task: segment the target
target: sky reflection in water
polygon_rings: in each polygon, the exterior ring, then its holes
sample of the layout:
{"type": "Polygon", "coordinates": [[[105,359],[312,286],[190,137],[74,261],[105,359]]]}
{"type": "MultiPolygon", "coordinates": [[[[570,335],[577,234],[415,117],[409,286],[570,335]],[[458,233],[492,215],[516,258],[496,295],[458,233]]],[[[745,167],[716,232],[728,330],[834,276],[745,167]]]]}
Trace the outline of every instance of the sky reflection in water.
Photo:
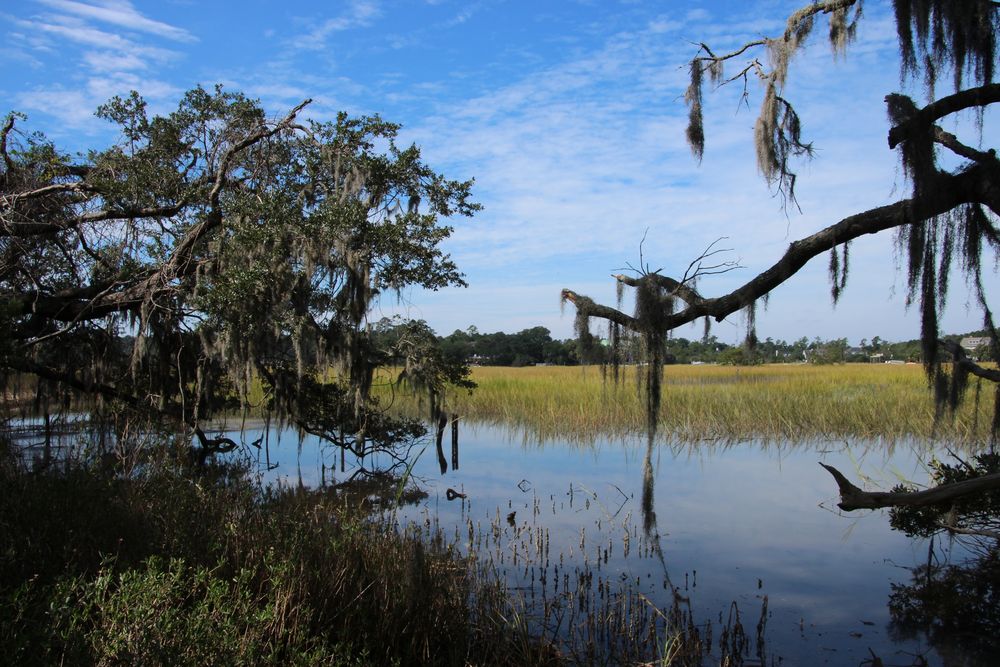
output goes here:
{"type": "MultiPolygon", "coordinates": [[[[897,445],[890,453],[879,443],[818,442],[793,446],[766,446],[758,443],[658,445],[653,455],[657,523],[670,580],[692,599],[696,620],[717,620],[736,599],[751,634],[760,616],[761,596],[769,597],[767,636],[770,655],[783,657],[786,664],[856,664],[869,657],[869,647],[889,663],[911,663],[913,653],[926,653],[925,642],[892,641],[887,604],[891,581],[909,582],[907,569],[927,559],[927,544],[891,531],[884,512],[837,513],[835,482],[816,462],[832,464],[856,480],[865,475],[887,487],[900,475],[920,483],[928,478],[920,462],[928,458],[928,450],[897,445]]],[[[561,550],[566,564],[587,562],[603,575],[640,582],[641,591],[659,604],[669,604],[659,559],[642,555],[634,537],[642,535],[641,497],[644,441],[585,444],[538,440],[503,428],[462,424],[459,467],[441,476],[433,442],[429,440],[413,471],[429,498],[400,512],[401,520],[438,523],[447,535],[460,535],[468,543],[467,521],[487,530],[492,522],[515,510],[516,530],[502,521],[505,539],[512,541],[517,530],[544,527],[549,533],[553,561],[561,550]],[[627,529],[634,535],[630,555],[623,558],[623,537],[627,529]],[[445,499],[448,487],[468,495],[467,501],[445,499]],[[603,549],[610,549],[607,565],[595,563],[603,549]]],[[[310,438],[299,444],[295,435],[271,433],[270,456],[280,466],[268,474],[271,481],[319,485],[321,463],[331,466],[336,458],[310,438]]],[[[501,569],[516,586],[524,571],[511,565],[509,552],[501,569]]],[[[446,432],[444,452],[450,468],[451,454],[446,432]]],[[[245,442],[259,435],[247,430],[245,442]]]]}

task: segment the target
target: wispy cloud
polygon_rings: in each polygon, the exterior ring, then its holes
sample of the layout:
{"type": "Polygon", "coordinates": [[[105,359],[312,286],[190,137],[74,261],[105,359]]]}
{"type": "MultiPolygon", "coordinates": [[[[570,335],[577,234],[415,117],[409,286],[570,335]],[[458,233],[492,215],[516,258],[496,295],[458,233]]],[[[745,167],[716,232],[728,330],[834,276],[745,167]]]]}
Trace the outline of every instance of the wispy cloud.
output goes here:
{"type": "Polygon", "coordinates": [[[178,89],[161,78],[147,75],[184,58],[177,46],[198,41],[189,31],[141,14],[129,0],[34,0],[40,11],[10,21],[9,48],[21,52],[24,59],[33,59],[40,67],[50,62],[61,68],[71,67],[76,70],[72,78],[85,81],[85,85],[68,89],[65,83],[48,83],[30,90],[22,90],[14,96],[18,107],[27,111],[39,111],[59,118],[64,129],[93,128],[97,125],[92,116],[93,109],[113,95],[125,94],[131,89],[138,89],[152,101],[164,95],[175,95],[178,89]]]}
{"type": "Polygon", "coordinates": [[[305,34],[295,38],[294,45],[299,48],[311,50],[319,50],[325,48],[331,35],[340,32],[361,27],[370,26],[381,14],[381,9],[378,3],[373,0],[351,0],[343,12],[336,16],[324,20],[317,26],[305,34]]]}
{"type": "MultiPolygon", "coordinates": [[[[821,151],[816,162],[801,165],[800,196],[805,213],[785,215],[756,170],[751,132],[759,93],[750,81],[750,108],[740,107],[740,82],[714,94],[706,90],[708,141],[704,164],[699,168],[683,139],[687,112],[681,96],[687,83],[684,65],[697,47],[679,36],[708,34],[721,44],[781,29],[781,23],[748,18],[740,27],[717,31],[706,14],[660,16],[640,29],[608,35],[599,47],[468,99],[444,101],[435,117],[410,132],[435,165],[449,165],[449,173],[477,178],[477,192],[487,208],[477,221],[460,225],[449,248],[462,267],[470,267],[470,302],[502,300],[513,282],[525,288],[550,281],[557,271],[566,287],[580,290],[628,263],[639,266],[640,241],[646,235],[642,258],[651,266],[677,275],[712,242],[724,236],[745,270],[714,278],[704,287],[709,295],[730,290],[776,261],[789,243],[849,215],[890,201],[897,171],[892,153],[871,148],[884,146],[885,115],[881,96],[896,85],[896,73],[884,64],[893,57],[895,44],[870,30],[844,63],[833,64],[828,47],[820,42],[792,65],[799,76],[786,92],[799,105],[809,136],[821,151]],[[853,98],[849,115],[840,107],[845,89],[876,90],[873,98],[853,98]]],[[[874,285],[857,302],[885,301],[895,283],[889,238],[856,248],[857,264],[874,285]]],[[[778,293],[771,305],[781,323],[791,322],[795,315],[781,312],[781,298],[813,289],[805,302],[830,315],[822,261],[799,281],[778,293]]],[[[447,315],[455,297],[428,295],[427,311],[445,319],[444,330],[463,325],[447,315]]],[[[742,330],[736,316],[728,337],[738,338],[742,330]]],[[[798,322],[797,327],[819,333],[814,323],[798,322]]],[[[849,292],[839,314],[851,311],[849,292]]],[[[568,321],[558,331],[568,333],[568,321]]]]}
{"type": "Polygon", "coordinates": [[[62,12],[132,30],[148,33],[167,39],[183,42],[193,42],[197,39],[184,29],[151,19],[139,13],[129,0],[97,0],[91,4],[74,0],[37,0],[37,2],[62,12]]]}
{"type": "Polygon", "coordinates": [[[101,29],[73,17],[58,15],[52,15],[35,20],[21,22],[25,29],[33,30],[41,34],[48,35],[63,41],[67,40],[83,46],[99,49],[101,53],[112,53],[118,56],[126,56],[144,64],[150,61],[162,62],[177,56],[174,51],[137,42],[125,36],[101,29]]]}

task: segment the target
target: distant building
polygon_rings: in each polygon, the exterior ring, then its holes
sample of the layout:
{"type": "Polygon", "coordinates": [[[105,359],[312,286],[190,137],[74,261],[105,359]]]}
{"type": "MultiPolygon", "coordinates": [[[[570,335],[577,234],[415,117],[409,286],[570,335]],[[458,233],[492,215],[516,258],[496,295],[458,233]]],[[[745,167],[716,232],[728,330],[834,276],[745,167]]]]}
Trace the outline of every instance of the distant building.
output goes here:
{"type": "Polygon", "coordinates": [[[990,338],[983,336],[971,336],[962,338],[960,342],[960,346],[969,352],[973,352],[978,348],[982,346],[988,346],[990,343],[990,338]]]}

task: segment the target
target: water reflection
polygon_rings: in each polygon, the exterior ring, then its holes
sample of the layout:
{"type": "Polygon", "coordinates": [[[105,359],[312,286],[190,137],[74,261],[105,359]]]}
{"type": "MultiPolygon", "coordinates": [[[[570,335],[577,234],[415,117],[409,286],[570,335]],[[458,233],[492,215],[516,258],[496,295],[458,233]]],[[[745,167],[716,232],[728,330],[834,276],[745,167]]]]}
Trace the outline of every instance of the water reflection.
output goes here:
{"type": "MultiPolygon", "coordinates": [[[[926,561],[927,544],[892,532],[882,511],[847,517],[836,511],[836,488],[817,460],[874,480],[925,479],[922,461],[931,453],[924,447],[867,443],[819,442],[795,446],[755,443],[657,443],[644,439],[597,443],[541,442],[521,432],[466,424],[462,428],[462,467],[457,468],[457,434],[452,422],[452,467],[442,473],[444,428],[435,433],[439,456],[419,458],[412,472],[429,495],[424,501],[400,511],[399,520],[419,526],[437,525],[467,549],[475,549],[481,533],[493,532],[499,571],[514,586],[533,591],[544,575],[551,595],[554,562],[562,573],[587,566],[601,582],[628,582],[660,608],[669,608],[679,595],[689,598],[694,623],[725,621],[733,602],[755,624],[766,596],[765,626],[771,657],[784,659],[786,664],[858,664],[875,652],[888,664],[912,664],[916,655],[925,655],[930,664],[943,664],[922,635],[902,637],[891,634],[887,603],[893,582],[909,581],[909,569],[926,561]],[[541,540],[546,545],[544,558],[533,551],[541,540]]],[[[280,465],[268,478],[294,484],[300,471],[304,484],[319,484],[323,454],[317,443],[306,440],[299,449],[287,435],[281,448],[272,446],[271,458],[280,465]]],[[[339,479],[350,475],[350,464],[339,479]]]]}
{"type": "Polygon", "coordinates": [[[435,443],[438,462],[441,475],[447,474],[448,464],[444,454],[443,441],[447,426],[450,421],[451,427],[451,464],[453,470],[458,470],[459,466],[459,449],[458,445],[459,427],[459,417],[443,411],[439,415],[435,430],[435,443]]]}

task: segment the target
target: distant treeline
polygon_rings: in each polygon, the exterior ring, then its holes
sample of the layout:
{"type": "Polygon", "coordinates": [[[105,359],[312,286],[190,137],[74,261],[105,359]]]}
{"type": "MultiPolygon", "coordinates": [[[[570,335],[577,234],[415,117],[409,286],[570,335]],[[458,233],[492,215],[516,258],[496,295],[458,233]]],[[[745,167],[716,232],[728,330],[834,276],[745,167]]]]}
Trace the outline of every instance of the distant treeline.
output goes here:
{"type": "MultiPolygon", "coordinates": [[[[752,348],[744,344],[731,345],[720,341],[713,334],[701,339],[671,338],[667,344],[667,363],[685,364],[698,363],[714,363],[738,365],[799,362],[826,363],[897,361],[921,362],[921,341],[889,342],[876,335],[852,347],[846,338],[827,340],[803,337],[791,342],[769,338],[761,340],[752,348]]],[[[543,364],[570,365],[610,361],[611,349],[607,340],[595,338],[584,345],[574,339],[558,340],[552,338],[549,329],[539,326],[513,333],[481,333],[474,325],[439,338],[442,353],[451,360],[489,366],[522,366],[543,364]]],[[[641,359],[637,340],[627,340],[618,348],[619,363],[632,363],[641,359]]],[[[983,331],[944,336],[943,338],[958,341],[965,337],[984,336],[983,331]]],[[[976,356],[986,359],[987,349],[980,349],[976,356]]]]}

